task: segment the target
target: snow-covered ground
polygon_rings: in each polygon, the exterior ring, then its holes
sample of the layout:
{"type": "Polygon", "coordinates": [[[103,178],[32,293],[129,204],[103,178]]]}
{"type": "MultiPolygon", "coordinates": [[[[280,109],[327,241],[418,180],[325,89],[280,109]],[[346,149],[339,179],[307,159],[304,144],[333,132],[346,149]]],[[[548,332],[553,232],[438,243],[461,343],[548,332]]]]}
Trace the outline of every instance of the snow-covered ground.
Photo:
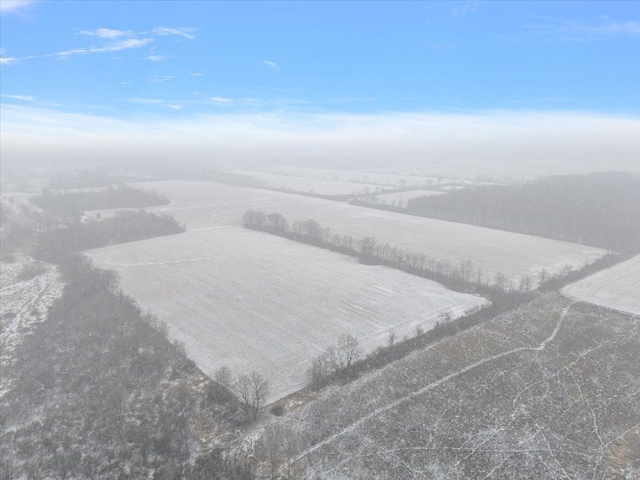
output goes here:
{"type": "Polygon", "coordinates": [[[237,372],[257,370],[270,380],[271,388],[270,399],[274,400],[304,387],[310,359],[320,354],[342,334],[350,334],[358,338],[365,352],[387,343],[389,332],[393,330],[399,339],[406,335],[413,336],[417,327],[428,331],[447,311],[456,317],[488,302],[483,298],[451,291],[437,283],[386,267],[361,265],[353,258],[267,234],[237,227],[217,227],[104,248],[87,252],[99,267],[116,270],[120,274],[122,288],[169,325],[170,338],[184,342],[188,354],[209,375],[225,364],[237,372]]]}
{"type": "Polygon", "coordinates": [[[384,191],[393,188],[392,186],[372,185],[365,183],[359,183],[344,181],[337,181],[328,179],[310,178],[296,176],[246,170],[228,170],[228,173],[247,176],[263,182],[271,188],[283,190],[288,190],[298,193],[308,193],[322,195],[346,195],[359,196],[371,194],[384,191]]]}
{"type": "Polygon", "coordinates": [[[492,281],[498,272],[513,280],[517,287],[521,277],[529,277],[535,287],[543,269],[549,275],[560,273],[565,267],[578,268],[605,255],[605,250],[577,244],[464,224],[402,214],[326,200],[283,193],[204,182],[169,181],[137,183],[131,184],[137,187],[150,189],[166,194],[171,201],[169,205],[151,208],[147,210],[170,214],[190,230],[232,225],[239,226],[244,212],[250,208],[270,213],[279,212],[290,220],[311,218],[338,234],[352,236],[357,239],[369,236],[377,238],[377,242],[421,253],[441,261],[449,261],[454,267],[467,260],[482,270],[484,279],[492,281]]]}
{"type": "Polygon", "coordinates": [[[12,387],[11,366],[14,360],[13,356],[15,349],[21,342],[25,335],[29,334],[37,323],[45,319],[49,307],[62,293],[63,286],[60,276],[55,267],[49,264],[40,263],[43,272],[30,279],[20,281],[16,279],[26,266],[33,263],[28,257],[20,257],[13,263],[1,263],[0,288],[0,369],[2,373],[0,377],[0,398],[12,387]]]}
{"type": "Polygon", "coordinates": [[[563,289],[563,293],[573,299],[595,304],[640,316],[640,255],[607,269],[596,273],[563,289]]]}
{"type": "Polygon", "coordinates": [[[423,187],[436,186],[441,184],[456,183],[475,183],[474,181],[451,178],[446,178],[431,176],[421,176],[397,174],[343,170],[337,170],[313,168],[297,167],[275,167],[268,170],[274,173],[293,176],[324,179],[329,180],[356,182],[393,186],[423,187]]]}

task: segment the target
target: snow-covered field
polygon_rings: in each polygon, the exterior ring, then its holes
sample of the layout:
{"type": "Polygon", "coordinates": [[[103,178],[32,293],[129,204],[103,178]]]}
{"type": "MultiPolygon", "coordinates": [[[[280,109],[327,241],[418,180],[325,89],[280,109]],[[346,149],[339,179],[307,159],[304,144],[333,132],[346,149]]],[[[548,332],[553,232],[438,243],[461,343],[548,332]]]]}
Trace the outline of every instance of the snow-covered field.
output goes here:
{"type": "Polygon", "coordinates": [[[576,300],[587,302],[633,314],[640,315],[640,256],[636,256],[611,268],[599,272],[564,288],[562,293],[576,300]]]}
{"type": "Polygon", "coordinates": [[[0,357],[0,398],[11,388],[11,368],[14,350],[21,342],[24,336],[30,333],[36,323],[45,319],[49,307],[62,293],[62,285],[59,274],[53,266],[48,264],[40,264],[43,272],[30,279],[20,281],[16,278],[31,261],[25,257],[19,257],[12,263],[0,263],[0,290],[0,357]]]}
{"type": "Polygon", "coordinates": [[[357,171],[322,169],[299,167],[275,167],[270,169],[271,172],[285,175],[341,181],[357,182],[393,186],[424,187],[442,185],[452,183],[459,183],[476,182],[458,179],[429,176],[420,176],[357,171]]]}
{"type": "Polygon", "coordinates": [[[257,370],[271,382],[271,399],[276,399],[299,389],[305,384],[308,361],[319,354],[342,334],[355,335],[366,352],[385,344],[392,329],[398,338],[415,333],[416,327],[429,330],[443,313],[449,312],[456,317],[487,302],[484,298],[451,291],[439,284],[386,267],[361,265],[353,258],[263,233],[236,227],[214,227],[183,234],[112,246],[87,252],[99,267],[114,269],[121,275],[122,288],[169,325],[170,338],[184,342],[188,354],[209,375],[224,364],[237,372],[257,370]]]}
{"type": "Polygon", "coordinates": [[[391,186],[372,185],[364,183],[357,183],[345,181],[325,180],[318,178],[311,178],[296,176],[246,170],[228,170],[229,173],[251,177],[259,181],[263,182],[271,188],[283,190],[289,190],[293,192],[317,194],[320,195],[344,195],[361,196],[383,191],[392,188],[391,186]]]}
{"type": "MultiPolygon", "coordinates": [[[[376,203],[391,205],[395,205],[401,207],[405,207],[410,199],[419,198],[429,196],[435,196],[445,194],[445,192],[429,190],[411,190],[413,191],[398,192],[383,194],[379,194],[375,195],[376,203]]],[[[370,197],[362,200],[375,200],[370,197]]]]}
{"type": "Polygon", "coordinates": [[[521,277],[530,277],[534,286],[543,269],[550,275],[561,272],[565,266],[580,268],[586,263],[591,263],[605,254],[605,250],[572,243],[458,223],[401,214],[314,198],[206,182],[167,181],[132,184],[142,188],[153,189],[168,196],[171,203],[165,206],[155,207],[148,210],[168,213],[187,226],[187,230],[203,229],[224,225],[241,225],[242,214],[248,209],[257,209],[269,213],[278,212],[290,219],[314,219],[334,233],[361,238],[368,236],[375,237],[379,243],[406,248],[456,265],[469,259],[476,267],[481,268],[485,279],[492,279],[499,272],[518,283],[521,277]]]}

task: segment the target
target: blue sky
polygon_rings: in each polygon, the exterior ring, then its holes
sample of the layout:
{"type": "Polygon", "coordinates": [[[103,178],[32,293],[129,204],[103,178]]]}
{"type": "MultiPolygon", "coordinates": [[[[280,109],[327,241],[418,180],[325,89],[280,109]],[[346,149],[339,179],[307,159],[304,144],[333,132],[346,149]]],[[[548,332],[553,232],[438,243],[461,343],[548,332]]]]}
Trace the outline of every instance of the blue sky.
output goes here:
{"type": "Polygon", "coordinates": [[[640,1],[556,2],[439,1],[425,2],[309,2],[109,1],[1,0],[1,82],[2,126],[5,134],[29,128],[31,120],[40,130],[64,120],[68,130],[83,127],[82,115],[100,119],[93,130],[113,127],[113,133],[134,126],[212,120],[219,127],[238,120],[257,128],[275,118],[278,132],[306,117],[305,124],[340,129],[398,115],[470,115],[543,113],[553,116],[556,112],[637,121],[640,108],[640,1]]]}

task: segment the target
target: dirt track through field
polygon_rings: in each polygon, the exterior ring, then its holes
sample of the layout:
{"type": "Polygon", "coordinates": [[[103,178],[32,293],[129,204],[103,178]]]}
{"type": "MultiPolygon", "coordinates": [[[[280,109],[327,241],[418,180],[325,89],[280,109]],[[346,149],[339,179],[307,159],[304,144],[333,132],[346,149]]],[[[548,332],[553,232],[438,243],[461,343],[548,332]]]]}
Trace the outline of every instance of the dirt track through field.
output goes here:
{"type": "Polygon", "coordinates": [[[557,335],[568,312],[573,304],[573,303],[564,308],[551,335],[541,342],[538,347],[521,347],[507,351],[482,359],[423,387],[383,407],[377,409],[319,443],[309,448],[298,455],[292,462],[293,464],[319,449],[329,444],[341,436],[354,430],[366,422],[387,412],[412,399],[440,386],[445,383],[478,367],[488,363],[516,353],[531,351],[538,352],[544,350],[549,342],[553,341],[557,335]]]}

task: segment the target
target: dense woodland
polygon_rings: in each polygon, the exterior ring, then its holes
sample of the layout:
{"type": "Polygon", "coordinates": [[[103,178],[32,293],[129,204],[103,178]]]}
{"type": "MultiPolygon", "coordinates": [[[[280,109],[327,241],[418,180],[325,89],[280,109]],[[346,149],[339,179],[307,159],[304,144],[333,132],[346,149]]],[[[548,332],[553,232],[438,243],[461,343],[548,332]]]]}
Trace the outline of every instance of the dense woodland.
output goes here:
{"type": "Polygon", "coordinates": [[[534,181],[518,186],[485,186],[465,189],[444,195],[424,197],[409,200],[404,212],[412,214],[512,231],[579,243],[626,253],[640,253],[640,174],[624,173],[600,173],[587,175],[557,176],[534,181]]]}
{"type": "Polygon", "coordinates": [[[121,208],[141,208],[169,204],[168,198],[155,192],[138,189],[123,185],[92,191],[53,193],[48,190],[37,196],[30,199],[31,203],[39,207],[51,215],[72,218],[79,218],[85,210],[95,210],[121,208]]]}

